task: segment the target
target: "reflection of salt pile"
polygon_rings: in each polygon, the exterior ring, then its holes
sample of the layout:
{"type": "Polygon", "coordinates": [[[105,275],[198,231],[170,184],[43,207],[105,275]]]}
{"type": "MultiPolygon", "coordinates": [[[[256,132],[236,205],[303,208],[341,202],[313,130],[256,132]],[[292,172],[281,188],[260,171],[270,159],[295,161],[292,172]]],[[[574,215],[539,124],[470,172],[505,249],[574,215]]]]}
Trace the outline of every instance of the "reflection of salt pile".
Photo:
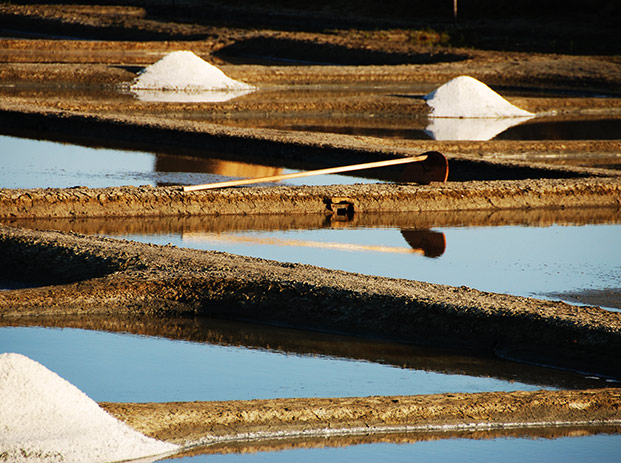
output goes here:
{"type": "Polygon", "coordinates": [[[461,118],[457,119],[447,118],[432,118],[428,124],[424,131],[434,140],[475,140],[482,141],[489,140],[511,127],[518,125],[531,117],[513,117],[511,118],[461,118]]]}
{"type": "Polygon", "coordinates": [[[221,70],[205,61],[190,51],[176,51],[168,54],[158,61],[144,69],[131,85],[131,89],[198,91],[245,90],[251,90],[255,88],[245,83],[229,78],[221,70]]]}
{"type": "Polygon", "coordinates": [[[432,109],[431,117],[462,118],[489,118],[534,116],[529,112],[521,109],[513,105],[492,90],[488,86],[469,76],[461,76],[453,79],[427,95],[424,98],[432,109]]]}
{"type": "Polygon", "coordinates": [[[252,92],[254,90],[228,90],[224,91],[220,90],[200,91],[177,91],[157,90],[133,89],[132,92],[140,101],[155,102],[184,103],[214,103],[225,102],[252,92]]]}
{"type": "Polygon", "coordinates": [[[460,76],[446,83],[424,97],[431,109],[431,121],[425,131],[436,140],[488,140],[512,126],[521,123],[535,115],[519,108],[510,103],[483,83],[469,76],[460,76]]]}
{"type": "Polygon", "coordinates": [[[149,438],[137,432],[108,414],[77,388],[36,362],[20,354],[0,354],[0,460],[16,462],[100,462],[117,461],[159,455],[177,450],[178,446],[149,438]]]}

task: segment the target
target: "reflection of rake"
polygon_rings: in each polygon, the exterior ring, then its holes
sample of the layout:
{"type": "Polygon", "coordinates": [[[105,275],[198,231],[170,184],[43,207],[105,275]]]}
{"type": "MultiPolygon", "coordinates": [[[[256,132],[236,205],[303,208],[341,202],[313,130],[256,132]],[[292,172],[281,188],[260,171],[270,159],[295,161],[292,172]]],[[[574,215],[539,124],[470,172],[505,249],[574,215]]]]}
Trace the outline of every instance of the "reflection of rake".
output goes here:
{"type": "Polygon", "coordinates": [[[272,182],[296,178],[338,173],[411,163],[412,165],[405,169],[402,181],[424,184],[428,184],[435,181],[440,182],[446,182],[448,175],[448,161],[444,155],[436,151],[430,151],[418,156],[352,165],[288,174],[265,177],[243,179],[183,187],[183,192],[240,186],[259,183],[272,182]]]}
{"type": "Polygon", "coordinates": [[[253,245],[301,247],[308,247],[322,249],[331,249],[343,251],[361,252],[365,251],[374,252],[402,254],[421,254],[426,255],[425,249],[379,245],[369,245],[349,243],[331,242],[269,238],[250,237],[224,234],[184,234],[182,239],[192,241],[199,241],[203,239],[213,242],[237,243],[253,245]]]}

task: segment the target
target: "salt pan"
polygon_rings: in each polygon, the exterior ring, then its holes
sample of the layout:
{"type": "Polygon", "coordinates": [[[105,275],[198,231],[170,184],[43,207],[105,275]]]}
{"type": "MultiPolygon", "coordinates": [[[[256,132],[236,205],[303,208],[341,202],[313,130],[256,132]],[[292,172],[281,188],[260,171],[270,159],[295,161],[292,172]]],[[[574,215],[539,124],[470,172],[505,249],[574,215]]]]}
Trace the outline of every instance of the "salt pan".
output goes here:
{"type": "Polygon", "coordinates": [[[19,354],[7,353],[0,355],[0,461],[23,462],[114,462],[160,455],[180,450],[178,446],[146,437],[105,412],[99,405],[74,386],[37,362],[19,354]]]}
{"type": "Polygon", "coordinates": [[[221,70],[205,61],[190,51],[176,51],[168,54],[158,61],[144,69],[131,85],[131,89],[171,90],[194,91],[217,90],[250,90],[255,88],[251,85],[229,78],[221,70]]]}
{"type": "Polygon", "coordinates": [[[460,76],[449,81],[424,97],[431,109],[430,117],[447,118],[488,118],[511,117],[533,117],[532,113],[521,109],[513,105],[480,81],[468,76],[460,76]]]}

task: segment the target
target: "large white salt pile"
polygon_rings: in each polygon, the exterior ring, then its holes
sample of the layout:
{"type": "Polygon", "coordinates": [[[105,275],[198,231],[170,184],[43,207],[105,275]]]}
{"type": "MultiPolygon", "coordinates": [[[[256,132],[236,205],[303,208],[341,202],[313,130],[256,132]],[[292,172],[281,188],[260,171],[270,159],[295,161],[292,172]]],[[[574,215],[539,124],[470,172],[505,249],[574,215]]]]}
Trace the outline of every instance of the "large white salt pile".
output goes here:
{"type": "Polygon", "coordinates": [[[424,97],[431,109],[430,117],[457,118],[487,118],[510,117],[521,117],[534,116],[529,112],[521,109],[513,105],[483,83],[469,76],[460,76],[449,81],[424,97]]]}
{"type": "Polygon", "coordinates": [[[193,91],[226,90],[249,90],[255,88],[250,85],[230,78],[215,66],[208,63],[190,51],[176,51],[168,54],[155,63],[145,68],[131,85],[131,89],[172,90],[193,91]]]}
{"type": "Polygon", "coordinates": [[[19,354],[6,353],[0,355],[0,460],[15,462],[110,462],[155,456],[179,450],[178,446],[146,437],[108,414],[95,402],[74,386],[37,362],[19,354]]]}

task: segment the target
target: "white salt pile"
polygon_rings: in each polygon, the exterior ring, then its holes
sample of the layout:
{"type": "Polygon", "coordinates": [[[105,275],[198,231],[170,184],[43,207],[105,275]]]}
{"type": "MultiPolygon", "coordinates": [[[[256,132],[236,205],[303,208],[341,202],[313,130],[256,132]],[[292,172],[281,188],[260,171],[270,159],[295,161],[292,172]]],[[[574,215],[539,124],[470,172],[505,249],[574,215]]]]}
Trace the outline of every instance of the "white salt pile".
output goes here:
{"type": "Polygon", "coordinates": [[[205,61],[190,51],[176,51],[168,54],[158,61],[144,69],[131,85],[132,89],[170,90],[193,91],[250,90],[255,88],[245,83],[229,78],[221,70],[205,61]]]}
{"type": "Polygon", "coordinates": [[[513,105],[480,81],[468,76],[460,76],[449,81],[424,97],[431,109],[430,117],[447,118],[488,118],[511,117],[529,117],[534,115],[529,112],[521,109],[513,105]]]}
{"type": "Polygon", "coordinates": [[[108,414],[95,402],[74,386],[40,364],[20,354],[6,353],[0,355],[0,460],[15,462],[109,462],[157,456],[179,450],[178,446],[146,437],[108,414]]]}

